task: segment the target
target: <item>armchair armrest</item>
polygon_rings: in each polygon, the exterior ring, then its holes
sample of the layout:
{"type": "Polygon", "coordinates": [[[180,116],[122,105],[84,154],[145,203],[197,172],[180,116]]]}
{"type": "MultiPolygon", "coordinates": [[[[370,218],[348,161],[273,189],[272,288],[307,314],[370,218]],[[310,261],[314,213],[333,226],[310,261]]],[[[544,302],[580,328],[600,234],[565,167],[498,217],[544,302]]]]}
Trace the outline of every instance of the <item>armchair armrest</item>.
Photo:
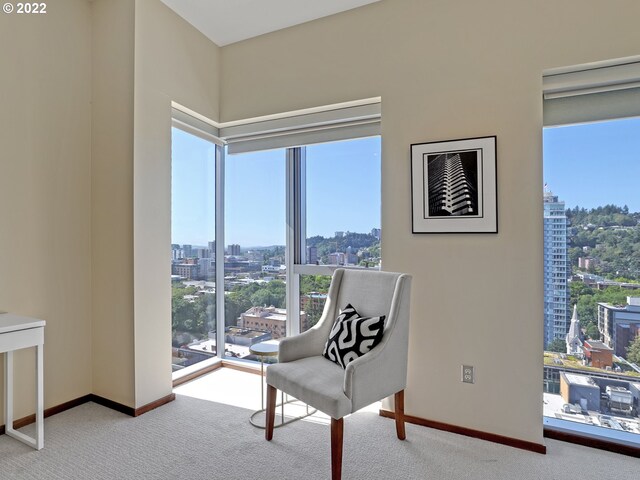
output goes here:
{"type": "Polygon", "coordinates": [[[352,413],[363,407],[387,397],[406,388],[406,362],[390,348],[379,345],[367,354],[349,363],[345,371],[344,384],[343,388],[346,395],[352,401],[352,413]]]}
{"type": "Polygon", "coordinates": [[[326,334],[322,331],[318,329],[311,329],[299,335],[285,338],[281,340],[279,347],[278,359],[279,363],[291,362],[306,357],[321,355],[327,338],[326,334]]]}
{"type": "Polygon", "coordinates": [[[398,392],[406,388],[410,294],[411,276],[401,275],[398,279],[396,290],[390,309],[387,328],[380,344],[368,353],[349,363],[346,367],[343,388],[346,396],[352,400],[352,413],[365,406],[398,392]]]}

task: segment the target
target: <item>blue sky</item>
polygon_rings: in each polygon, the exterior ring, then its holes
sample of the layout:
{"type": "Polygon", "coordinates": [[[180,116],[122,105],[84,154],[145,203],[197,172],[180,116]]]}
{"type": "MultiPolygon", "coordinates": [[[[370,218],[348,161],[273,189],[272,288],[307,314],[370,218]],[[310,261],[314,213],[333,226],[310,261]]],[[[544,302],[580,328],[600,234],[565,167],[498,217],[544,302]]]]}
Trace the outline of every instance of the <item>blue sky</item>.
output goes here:
{"type": "Polygon", "coordinates": [[[563,200],[568,208],[578,206],[588,208],[609,204],[627,205],[632,212],[640,212],[640,117],[587,124],[549,128],[544,129],[544,181],[553,193],[563,200]]]}
{"type": "Polygon", "coordinates": [[[215,146],[211,143],[177,129],[173,127],[172,132],[172,243],[200,245],[207,245],[208,241],[214,241],[215,230],[215,146]]]}
{"type": "MultiPolygon", "coordinates": [[[[350,141],[314,145],[307,147],[307,236],[319,235],[332,236],[335,231],[370,232],[372,228],[380,228],[380,137],[374,137],[350,141]]],[[[237,155],[227,155],[225,167],[225,245],[236,243],[243,247],[254,246],[284,245],[286,232],[285,215],[285,150],[281,149],[237,155]]],[[[214,197],[215,177],[213,157],[214,151],[212,144],[173,128],[172,147],[172,243],[202,245],[214,239],[214,197]]]]}

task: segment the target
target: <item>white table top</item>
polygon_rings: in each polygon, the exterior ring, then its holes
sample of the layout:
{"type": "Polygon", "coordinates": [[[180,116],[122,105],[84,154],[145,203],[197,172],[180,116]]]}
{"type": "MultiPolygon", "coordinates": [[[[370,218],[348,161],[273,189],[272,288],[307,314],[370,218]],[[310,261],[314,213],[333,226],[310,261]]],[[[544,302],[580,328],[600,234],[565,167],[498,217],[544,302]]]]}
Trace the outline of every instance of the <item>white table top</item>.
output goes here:
{"type": "Polygon", "coordinates": [[[40,327],[44,327],[46,323],[44,320],[21,316],[9,313],[0,313],[0,334],[40,327]]]}
{"type": "Polygon", "coordinates": [[[262,342],[251,345],[249,349],[250,353],[262,356],[275,356],[278,354],[279,342],[276,340],[269,340],[262,342]]]}

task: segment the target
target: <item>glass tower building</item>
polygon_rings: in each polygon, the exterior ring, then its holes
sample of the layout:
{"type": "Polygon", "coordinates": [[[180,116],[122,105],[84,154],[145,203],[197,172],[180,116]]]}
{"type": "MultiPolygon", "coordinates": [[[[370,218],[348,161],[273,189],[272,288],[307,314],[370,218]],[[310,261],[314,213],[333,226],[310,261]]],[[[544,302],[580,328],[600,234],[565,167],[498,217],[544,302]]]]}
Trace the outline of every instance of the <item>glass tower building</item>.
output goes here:
{"type": "Polygon", "coordinates": [[[544,341],[545,347],[556,338],[564,340],[568,330],[568,306],[569,294],[567,280],[569,273],[567,250],[567,219],[565,209],[565,203],[552,194],[552,192],[545,188],[544,197],[544,248],[543,252],[544,262],[544,341]]]}

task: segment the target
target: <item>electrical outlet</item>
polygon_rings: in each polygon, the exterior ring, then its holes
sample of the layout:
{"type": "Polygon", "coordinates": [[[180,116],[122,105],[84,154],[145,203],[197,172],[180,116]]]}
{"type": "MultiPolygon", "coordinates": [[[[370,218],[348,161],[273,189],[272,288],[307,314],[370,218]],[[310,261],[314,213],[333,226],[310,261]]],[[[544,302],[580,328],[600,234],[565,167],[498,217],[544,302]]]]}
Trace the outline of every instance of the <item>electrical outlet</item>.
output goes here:
{"type": "Polygon", "coordinates": [[[468,383],[473,384],[475,381],[474,371],[474,367],[472,366],[466,365],[462,365],[462,372],[461,381],[464,383],[468,383]]]}

